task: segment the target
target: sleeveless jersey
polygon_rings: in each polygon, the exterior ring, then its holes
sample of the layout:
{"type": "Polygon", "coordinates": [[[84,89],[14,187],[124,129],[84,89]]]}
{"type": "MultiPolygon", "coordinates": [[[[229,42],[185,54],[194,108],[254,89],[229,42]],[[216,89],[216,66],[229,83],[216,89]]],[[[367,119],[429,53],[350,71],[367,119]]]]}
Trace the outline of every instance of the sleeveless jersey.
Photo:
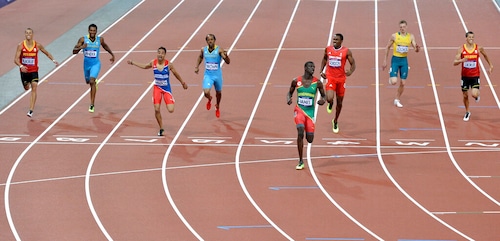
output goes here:
{"type": "Polygon", "coordinates": [[[411,35],[410,33],[406,33],[405,37],[398,32],[396,33],[396,37],[393,43],[393,56],[400,57],[407,57],[408,52],[411,45],[411,35]]]}
{"type": "Polygon", "coordinates": [[[87,47],[83,49],[84,60],[84,64],[94,64],[99,63],[99,56],[101,43],[100,42],[100,37],[96,35],[95,42],[90,40],[88,35],[84,37],[84,41],[87,45],[87,47]]]}
{"type": "Polygon", "coordinates": [[[167,92],[171,92],[171,89],[169,77],[169,69],[168,64],[170,63],[166,59],[164,63],[164,67],[161,72],[157,67],[158,63],[158,59],[153,60],[153,67],[152,65],[154,76],[154,85],[158,86],[158,87],[167,92]]]}
{"type": "Polygon", "coordinates": [[[311,85],[307,88],[303,86],[302,80],[302,76],[298,76],[296,85],[297,91],[297,105],[306,115],[312,119],[313,118],[314,118],[315,111],[315,107],[314,103],[317,92],[317,83],[318,79],[315,77],[313,77],[311,85]]]}
{"type": "Polygon", "coordinates": [[[345,64],[347,59],[348,49],[349,48],[343,47],[343,46],[338,49],[336,49],[332,46],[328,46],[327,49],[327,54],[328,58],[327,63],[326,74],[328,78],[333,78],[337,79],[344,80],[346,79],[345,70],[345,64]]]}
{"type": "Polygon", "coordinates": [[[38,49],[35,41],[33,39],[33,47],[30,49],[26,44],[26,40],[24,40],[22,44],[23,44],[23,46],[20,57],[20,63],[26,67],[27,68],[27,72],[37,72],[38,70],[38,49]]]}
{"type": "Polygon", "coordinates": [[[474,44],[474,49],[473,47],[472,51],[468,51],[465,43],[462,48],[463,49],[462,51],[461,58],[465,58],[469,59],[467,61],[462,63],[462,73],[461,71],[462,76],[467,77],[479,77],[480,75],[480,71],[478,63],[479,59],[479,52],[478,48],[476,44],[474,44]]]}
{"type": "Polygon", "coordinates": [[[213,76],[223,75],[222,74],[220,67],[222,57],[220,56],[219,51],[219,47],[216,45],[213,51],[211,53],[208,49],[208,46],[205,46],[203,51],[203,55],[205,60],[205,74],[213,76]]]}

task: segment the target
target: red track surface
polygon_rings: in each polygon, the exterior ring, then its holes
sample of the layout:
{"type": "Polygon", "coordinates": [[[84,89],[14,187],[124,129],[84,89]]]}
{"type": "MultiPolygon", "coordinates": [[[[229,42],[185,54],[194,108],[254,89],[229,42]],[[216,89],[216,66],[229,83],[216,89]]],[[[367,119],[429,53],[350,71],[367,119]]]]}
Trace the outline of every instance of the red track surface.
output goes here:
{"type": "MultiPolygon", "coordinates": [[[[497,70],[490,77],[494,84],[491,92],[486,76],[482,77],[481,102],[472,104],[471,120],[464,123],[459,80],[459,67],[451,66],[456,50],[464,41],[464,29],[452,1],[418,0],[416,6],[409,0],[387,1],[287,1],[224,1],[204,20],[218,4],[218,0],[186,0],[176,8],[175,1],[147,0],[103,35],[116,54],[115,66],[107,65],[107,53],[102,56],[103,65],[94,114],[88,113],[88,87],[83,84],[81,55],[71,59],[40,86],[34,119],[24,117],[28,96],[0,115],[0,183],[1,195],[0,240],[85,240],[327,240],[500,240],[500,191],[499,132],[496,127],[500,116],[495,96],[500,95],[496,82],[497,70]],[[316,135],[311,150],[312,165],[301,171],[294,170],[297,158],[292,110],[284,101],[291,79],[303,73],[303,62],[313,60],[319,69],[324,47],[328,44],[333,15],[335,31],[345,35],[344,45],[351,48],[359,68],[349,79],[338,135],[331,132],[331,118],[322,107],[318,110],[316,135]],[[127,58],[146,63],[154,57],[158,46],[165,46],[178,71],[190,86],[185,92],[176,80],[172,81],[177,108],[172,115],[163,110],[166,138],[158,138],[150,96],[151,72],[126,65],[127,58]],[[405,106],[400,110],[391,104],[397,89],[386,86],[388,74],[380,70],[385,45],[401,19],[407,19],[411,31],[424,51],[409,56],[411,71],[402,101],[405,106]],[[218,44],[230,51],[231,64],[223,66],[225,83],[220,119],[205,109],[205,99],[201,99],[201,75],[194,74],[195,62],[206,33],[215,33],[218,44]],[[255,7],[250,23],[245,24],[255,7]],[[289,22],[296,6],[294,18],[289,22]]],[[[494,65],[500,63],[498,40],[500,14],[490,1],[458,0],[457,4],[467,27],[476,33],[476,41],[485,47],[494,65]]]]}

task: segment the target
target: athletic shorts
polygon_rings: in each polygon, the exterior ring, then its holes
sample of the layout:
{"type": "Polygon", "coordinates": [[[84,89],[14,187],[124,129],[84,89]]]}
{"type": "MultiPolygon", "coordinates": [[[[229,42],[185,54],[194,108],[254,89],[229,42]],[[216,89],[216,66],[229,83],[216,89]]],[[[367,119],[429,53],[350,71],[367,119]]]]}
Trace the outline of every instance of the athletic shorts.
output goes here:
{"type": "Polygon", "coordinates": [[[339,96],[344,96],[345,92],[345,81],[346,79],[341,80],[341,79],[329,77],[327,74],[327,83],[325,87],[325,89],[326,91],[331,90],[335,91],[338,97],[339,96]]]}
{"type": "Polygon", "coordinates": [[[315,125],[312,119],[305,114],[297,105],[294,110],[294,118],[297,128],[303,126],[305,130],[306,133],[314,133],[315,127],[315,125]]]}
{"type": "Polygon", "coordinates": [[[203,89],[211,89],[212,86],[214,86],[216,91],[221,91],[222,89],[223,80],[222,76],[214,76],[205,74],[204,76],[203,83],[203,89]]]}
{"type": "Polygon", "coordinates": [[[27,72],[29,73],[20,72],[21,76],[21,80],[24,87],[32,82],[36,82],[37,84],[39,80],[38,73],[39,72],[27,72]]]}
{"type": "Polygon", "coordinates": [[[406,80],[408,75],[408,61],[407,57],[402,57],[392,56],[391,63],[391,67],[389,71],[390,77],[397,77],[399,71],[400,77],[402,80],[406,80]]]}
{"type": "Polygon", "coordinates": [[[480,80],[479,76],[475,77],[466,77],[462,76],[461,83],[461,85],[462,91],[466,91],[470,89],[471,88],[479,89],[480,87],[480,80]]]}
{"type": "Polygon", "coordinates": [[[84,64],[84,75],[86,83],[89,84],[91,78],[97,79],[99,72],[100,72],[101,64],[99,61],[98,63],[92,64],[84,64]]]}
{"type": "Polygon", "coordinates": [[[163,97],[164,102],[168,105],[169,104],[174,104],[175,102],[175,101],[171,93],[163,90],[159,87],[156,85],[154,85],[153,90],[153,94],[152,98],[153,100],[153,104],[160,104],[163,97]]]}

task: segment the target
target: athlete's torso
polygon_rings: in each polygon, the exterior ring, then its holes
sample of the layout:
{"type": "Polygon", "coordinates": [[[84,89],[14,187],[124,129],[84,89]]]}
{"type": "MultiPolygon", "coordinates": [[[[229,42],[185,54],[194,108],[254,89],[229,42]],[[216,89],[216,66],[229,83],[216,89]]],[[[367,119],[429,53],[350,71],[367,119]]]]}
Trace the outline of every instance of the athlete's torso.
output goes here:
{"type": "Polygon", "coordinates": [[[315,108],[315,107],[314,103],[317,91],[317,83],[318,79],[314,77],[313,76],[312,82],[310,86],[306,87],[303,85],[302,76],[298,76],[297,79],[296,87],[297,93],[297,106],[305,112],[310,118],[314,118],[315,108]]]}
{"type": "Polygon", "coordinates": [[[96,36],[94,41],[90,40],[88,35],[84,37],[84,41],[87,45],[87,47],[83,49],[84,61],[86,63],[98,63],[99,61],[100,45],[101,47],[100,37],[96,36]]]}
{"type": "Polygon", "coordinates": [[[168,60],[164,60],[164,66],[161,72],[158,68],[158,59],[153,60],[153,67],[152,65],[154,76],[154,84],[164,90],[164,91],[171,92],[171,88],[169,78],[169,69],[168,64],[169,64],[168,60]]]}
{"type": "Polygon", "coordinates": [[[402,35],[398,32],[394,34],[396,35],[395,39],[393,43],[393,56],[400,57],[407,57],[408,52],[411,45],[411,35],[410,33],[406,33],[406,35],[402,35]]]}
{"type": "Polygon", "coordinates": [[[347,59],[348,49],[349,48],[343,47],[343,46],[338,49],[336,49],[332,46],[328,46],[326,50],[327,56],[328,56],[327,63],[326,73],[327,77],[332,78],[337,78],[344,79],[346,78],[345,71],[345,64],[347,59]]]}
{"type": "Polygon", "coordinates": [[[21,52],[20,59],[21,64],[25,66],[27,68],[27,72],[37,72],[38,70],[38,51],[39,51],[37,47],[36,41],[33,40],[33,45],[31,48],[27,46],[27,43],[25,39],[22,43],[23,47],[21,52]]]}
{"type": "Polygon", "coordinates": [[[219,51],[219,46],[216,45],[212,51],[211,52],[208,50],[208,46],[205,46],[203,51],[203,55],[205,60],[205,74],[214,75],[221,75],[222,73],[220,67],[222,57],[220,56],[219,51]]]}
{"type": "Polygon", "coordinates": [[[470,51],[466,48],[466,44],[464,44],[462,48],[462,51],[461,58],[467,58],[466,62],[462,63],[462,76],[469,77],[479,77],[480,75],[479,62],[479,52],[478,47],[475,43],[474,45],[471,51],[470,51]]]}

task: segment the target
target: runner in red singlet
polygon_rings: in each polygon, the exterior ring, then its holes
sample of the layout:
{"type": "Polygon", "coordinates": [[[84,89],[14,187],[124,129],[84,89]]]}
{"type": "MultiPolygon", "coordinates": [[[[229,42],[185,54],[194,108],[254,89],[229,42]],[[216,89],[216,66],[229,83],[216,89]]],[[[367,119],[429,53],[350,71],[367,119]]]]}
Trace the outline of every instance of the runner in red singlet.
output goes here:
{"type": "Polygon", "coordinates": [[[327,83],[325,87],[327,100],[328,104],[327,109],[328,114],[332,112],[334,97],[335,93],[337,101],[335,118],[332,121],[333,129],[332,127],[334,133],[339,133],[338,120],[342,107],[345,90],[345,83],[347,76],[350,76],[356,70],[356,65],[351,50],[342,46],[343,38],[343,34],[337,33],[333,38],[333,46],[329,46],[325,48],[324,56],[321,65],[321,70],[322,72],[326,65],[326,73],[321,73],[321,77],[326,79],[327,83]],[[350,65],[349,71],[345,69],[346,60],[348,60],[350,65]]]}
{"type": "Polygon", "coordinates": [[[37,96],[38,76],[38,51],[42,51],[56,66],[59,64],[53,57],[44,47],[41,43],[37,42],[33,39],[33,31],[30,27],[25,30],[25,38],[17,47],[16,53],[14,59],[14,63],[18,66],[20,70],[21,78],[22,83],[25,90],[29,90],[31,86],[31,94],[29,111],[27,113],[27,117],[32,117],[35,104],[37,96]]]}
{"type": "Polygon", "coordinates": [[[464,121],[468,121],[470,117],[469,103],[468,96],[468,90],[471,89],[471,94],[474,99],[478,102],[480,98],[479,92],[480,82],[480,78],[479,59],[480,55],[482,55],[490,67],[488,71],[490,75],[492,73],[493,67],[483,47],[478,45],[474,41],[474,34],[471,30],[465,34],[466,39],[466,43],[459,47],[454,61],[455,66],[461,64],[462,68],[461,73],[461,85],[463,96],[463,101],[465,108],[466,112],[463,119],[464,121]]]}

